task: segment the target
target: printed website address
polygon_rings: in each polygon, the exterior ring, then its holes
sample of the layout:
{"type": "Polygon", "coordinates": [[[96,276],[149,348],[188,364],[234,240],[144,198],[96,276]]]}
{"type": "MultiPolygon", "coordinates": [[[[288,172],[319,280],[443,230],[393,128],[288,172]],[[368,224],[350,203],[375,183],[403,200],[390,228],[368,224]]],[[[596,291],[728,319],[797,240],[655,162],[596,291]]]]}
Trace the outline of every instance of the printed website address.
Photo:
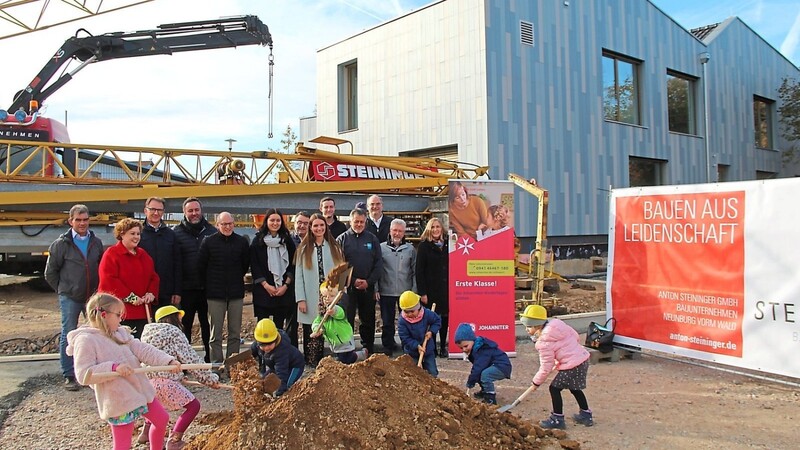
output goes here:
{"type": "Polygon", "coordinates": [[[732,349],[736,349],[736,344],[730,342],[725,342],[717,341],[705,338],[692,336],[687,336],[677,333],[670,333],[670,339],[672,340],[705,346],[715,349],[725,348],[732,349]]]}

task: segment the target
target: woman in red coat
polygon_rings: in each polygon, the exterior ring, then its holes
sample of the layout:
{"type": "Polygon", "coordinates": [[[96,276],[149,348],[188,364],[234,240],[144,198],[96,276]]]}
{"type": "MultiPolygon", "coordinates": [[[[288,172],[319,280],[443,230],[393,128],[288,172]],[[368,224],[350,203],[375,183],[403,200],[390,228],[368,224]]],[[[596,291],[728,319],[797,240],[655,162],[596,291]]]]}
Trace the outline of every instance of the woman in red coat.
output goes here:
{"type": "Polygon", "coordinates": [[[98,292],[109,293],[122,300],[125,304],[124,320],[120,324],[131,327],[134,337],[140,338],[142,330],[148,322],[148,309],[153,310],[156,306],[156,299],[158,298],[159,278],[155,271],[153,261],[146,251],[137,247],[141,236],[142,226],[141,222],[131,218],[124,218],[115,225],[114,232],[115,237],[119,242],[107,250],[102,257],[99,268],[99,280],[98,292]]]}

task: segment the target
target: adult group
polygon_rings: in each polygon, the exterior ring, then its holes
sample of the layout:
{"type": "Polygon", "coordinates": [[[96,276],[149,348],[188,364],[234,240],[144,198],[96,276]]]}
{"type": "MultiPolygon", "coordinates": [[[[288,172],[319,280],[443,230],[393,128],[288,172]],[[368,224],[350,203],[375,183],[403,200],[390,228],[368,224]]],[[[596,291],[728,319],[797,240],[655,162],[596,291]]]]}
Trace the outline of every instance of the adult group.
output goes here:
{"type": "Polygon", "coordinates": [[[72,358],[66,354],[66,335],[76,328],[89,298],[96,292],[110,293],[124,302],[123,325],[129,326],[137,339],[159,306],[173,305],[183,310],[182,326],[189,343],[197,316],[206,362],[219,363],[239,352],[246,273],[251,271],[253,282],[253,308],[256,319],[270,318],[289,335],[291,344],[299,349],[301,332],[305,363],[316,367],[323,355],[322,337],[312,337],[312,323],[325,309],[319,288],[329,271],[344,261],[353,269],[341,303],[352,328],[358,315],[362,349],[373,354],[375,349],[376,305],[383,325],[380,341],[383,352],[391,356],[396,350],[395,323],[399,297],[405,290],[419,293],[422,304],[435,308],[444,321],[439,333],[439,356],[447,356],[447,320],[448,308],[446,232],[438,218],[429,219],[417,249],[405,238],[406,222],[383,214],[383,199],[375,194],[349,212],[349,228],[337,218],[335,199],[323,197],[316,213],[299,212],[294,216],[292,233],[278,208],[268,209],[252,243],[234,231],[234,217],[228,212],[217,213],[214,226],[205,219],[200,198],[188,197],[182,204],[183,218],[172,228],[163,221],[167,203],[163,198],[149,197],[144,204],[144,221],[126,217],[114,226],[115,244],[104,250],[104,243],[89,227],[90,212],[86,205],[74,205],[69,212],[70,229],[51,244],[45,272],[46,281],[57,291],[61,312],[60,363],[67,390],[78,390],[72,358]],[[228,344],[223,355],[223,326],[228,344]]]}

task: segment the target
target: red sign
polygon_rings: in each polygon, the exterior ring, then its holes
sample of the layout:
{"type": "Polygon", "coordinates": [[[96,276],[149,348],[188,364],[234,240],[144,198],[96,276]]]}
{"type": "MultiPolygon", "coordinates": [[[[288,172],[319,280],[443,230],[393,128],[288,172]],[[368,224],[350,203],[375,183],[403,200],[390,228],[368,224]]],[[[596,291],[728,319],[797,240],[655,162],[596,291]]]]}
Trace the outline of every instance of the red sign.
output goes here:
{"type": "MultiPolygon", "coordinates": [[[[312,161],[310,164],[310,179],[313,181],[339,181],[362,180],[381,180],[410,179],[423,178],[423,176],[406,172],[399,170],[373,166],[356,164],[336,162],[312,161]]],[[[433,171],[437,171],[434,169],[427,169],[433,171]]]]}

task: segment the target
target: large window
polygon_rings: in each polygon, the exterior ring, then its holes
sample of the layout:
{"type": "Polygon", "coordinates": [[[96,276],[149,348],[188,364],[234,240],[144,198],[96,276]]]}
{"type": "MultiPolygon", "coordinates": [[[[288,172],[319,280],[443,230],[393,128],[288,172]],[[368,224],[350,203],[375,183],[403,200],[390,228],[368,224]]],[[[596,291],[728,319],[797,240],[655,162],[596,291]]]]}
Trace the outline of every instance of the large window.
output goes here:
{"type": "Polygon", "coordinates": [[[339,131],[355,130],[358,126],[358,90],[357,61],[354,60],[338,66],[338,98],[339,112],[338,117],[339,127],[339,131]]]}
{"type": "Polygon", "coordinates": [[[774,102],[765,98],[754,96],[753,104],[754,128],[755,146],[759,148],[773,149],[772,130],[772,118],[774,102]]]}
{"type": "Polygon", "coordinates": [[[602,64],[603,74],[603,102],[605,119],[615,121],[633,124],[641,124],[638,72],[640,62],[608,52],[603,52],[603,60],[602,64]]]}
{"type": "Polygon", "coordinates": [[[696,134],[696,126],[695,113],[696,109],[695,94],[696,79],[692,77],[667,70],[667,101],[668,109],[669,131],[687,134],[696,134]]]}
{"type": "Polygon", "coordinates": [[[629,157],[629,179],[630,187],[649,186],[656,186],[666,184],[665,175],[666,165],[666,161],[654,159],[635,157],[629,157]]]}

